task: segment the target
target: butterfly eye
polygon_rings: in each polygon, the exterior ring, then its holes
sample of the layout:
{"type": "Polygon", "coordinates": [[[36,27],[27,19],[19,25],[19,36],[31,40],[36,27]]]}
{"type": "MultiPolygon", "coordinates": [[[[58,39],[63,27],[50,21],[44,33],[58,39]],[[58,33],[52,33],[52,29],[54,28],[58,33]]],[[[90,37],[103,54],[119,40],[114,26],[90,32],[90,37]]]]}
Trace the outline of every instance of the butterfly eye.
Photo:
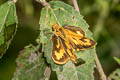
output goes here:
{"type": "Polygon", "coordinates": [[[57,30],[56,29],[56,24],[52,24],[51,26],[53,31],[57,30]]]}
{"type": "Polygon", "coordinates": [[[58,32],[60,28],[58,24],[52,24],[52,31],[58,32]]]}
{"type": "Polygon", "coordinates": [[[52,31],[54,31],[54,28],[52,26],[52,31]]]}

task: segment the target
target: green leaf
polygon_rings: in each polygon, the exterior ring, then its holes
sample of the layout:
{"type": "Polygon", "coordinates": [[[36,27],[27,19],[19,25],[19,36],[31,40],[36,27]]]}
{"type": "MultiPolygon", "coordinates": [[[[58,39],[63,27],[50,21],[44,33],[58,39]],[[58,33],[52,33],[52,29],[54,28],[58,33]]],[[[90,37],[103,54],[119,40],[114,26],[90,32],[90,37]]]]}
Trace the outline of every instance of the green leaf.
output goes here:
{"type": "Polygon", "coordinates": [[[111,73],[109,77],[110,79],[111,80],[120,80],[120,69],[116,69],[112,74],[111,73]]]}
{"type": "Polygon", "coordinates": [[[12,40],[12,39],[16,32],[17,28],[18,20],[17,21],[16,10],[15,3],[13,1],[9,1],[7,2],[0,7],[0,59],[4,53],[5,53],[9,46],[12,40]]]}
{"type": "Polygon", "coordinates": [[[52,32],[51,27],[52,24],[57,23],[62,26],[65,25],[77,26],[82,28],[86,33],[86,35],[88,38],[92,38],[92,34],[88,29],[89,26],[88,25],[85,20],[84,20],[82,15],[81,15],[71,6],[59,1],[50,1],[51,9],[47,7],[43,8],[41,12],[40,22],[40,31],[42,32],[42,37],[40,34],[40,41],[43,45],[42,46],[42,51],[44,52],[44,56],[46,57],[48,63],[52,64],[51,65],[52,70],[57,72],[56,73],[58,78],[58,80],[94,80],[93,73],[94,70],[93,70],[95,66],[94,59],[95,48],[85,50],[85,51],[76,52],[76,53],[78,60],[81,59],[84,61],[85,61],[85,63],[81,65],[76,65],[70,61],[67,63],[63,65],[58,65],[53,62],[51,58],[52,52],[52,47],[51,34],[46,34],[52,32]],[[43,36],[47,38],[44,38],[44,42],[43,40],[43,36]],[[45,45],[45,41],[47,41],[46,43],[45,45]]]}
{"type": "MultiPolygon", "coordinates": [[[[117,69],[112,73],[109,75],[110,80],[120,80],[120,68],[117,69]]],[[[114,57],[115,61],[120,65],[120,58],[114,57]]]]}
{"type": "Polygon", "coordinates": [[[12,80],[44,80],[48,77],[46,77],[45,72],[47,65],[45,64],[45,60],[43,58],[42,53],[40,53],[38,52],[39,46],[36,46],[30,45],[28,46],[22,51],[21,52],[17,59],[17,68],[15,73],[14,74],[14,78],[13,76],[12,80]]]}
{"type": "Polygon", "coordinates": [[[120,58],[114,57],[115,61],[120,65],[120,58]]]}

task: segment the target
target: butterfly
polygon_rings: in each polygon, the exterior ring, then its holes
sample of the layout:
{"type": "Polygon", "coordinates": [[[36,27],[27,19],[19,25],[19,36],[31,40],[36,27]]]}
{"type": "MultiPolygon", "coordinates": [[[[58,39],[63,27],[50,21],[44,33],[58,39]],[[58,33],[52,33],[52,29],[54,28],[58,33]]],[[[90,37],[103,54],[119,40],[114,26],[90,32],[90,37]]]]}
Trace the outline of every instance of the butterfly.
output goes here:
{"type": "Polygon", "coordinates": [[[79,27],[71,26],[67,26],[67,25],[62,27],[55,23],[56,24],[52,24],[52,27],[51,25],[53,33],[52,38],[52,60],[57,64],[64,64],[68,62],[70,60],[72,60],[73,63],[77,63],[77,58],[75,54],[75,51],[85,50],[89,48],[93,48],[91,47],[95,46],[96,42],[93,40],[85,37],[86,35],[84,31],[79,27]]]}

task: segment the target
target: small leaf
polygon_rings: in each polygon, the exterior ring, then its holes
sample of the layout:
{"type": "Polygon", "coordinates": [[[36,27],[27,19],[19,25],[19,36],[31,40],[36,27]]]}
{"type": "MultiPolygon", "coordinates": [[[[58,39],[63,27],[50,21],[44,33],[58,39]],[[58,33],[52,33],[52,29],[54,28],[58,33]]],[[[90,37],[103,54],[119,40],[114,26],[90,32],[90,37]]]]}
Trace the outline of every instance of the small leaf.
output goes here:
{"type": "Polygon", "coordinates": [[[36,46],[36,47],[32,45],[27,46],[22,52],[21,50],[21,52],[17,59],[17,68],[15,73],[14,74],[14,78],[13,76],[12,80],[45,80],[47,78],[45,74],[44,75],[47,65],[45,64],[45,60],[43,58],[42,53],[40,53],[37,51],[39,48],[39,46],[36,46]]]}
{"type": "Polygon", "coordinates": [[[12,39],[16,32],[17,28],[18,21],[17,18],[16,13],[16,9],[15,5],[13,1],[9,1],[7,2],[0,7],[0,59],[4,53],[5,53],[9,46],[12,40],[12,39]]]}
{"type": "Polygon", "coordinates": [[[120,58],[114,57],[115,61],[120,65],[120,58]]]}
{"type": "MultiPolygon", "coordinates": [[[[51,34],[47,34],[46,36],[46,33],[52,32],[51,27],[52,24],[57,23],[62,26],[64,25],[68,25],[80,27],[86,32],[86,36],[89,38],[91,38],[92,34],[88,29],[88,25],[85,20],[84,20],[82,15],[81,15],[71,6],[64,3],[60,1],[52,1],[50,2],[51,8],[51,9],[47,7],[42,9],[41,13],[40,22],[39,21],[40,25],[40,31],[44,32],[42,36],[42,37],[44,36],[46,37],[45,41],[46,41],[50,41],[45,44],[42,44],[42,50],[44,53],[45,58],[46,56],[47,62],[51,64],[51,67],[53,71],[56,71],[57,76],[58,80],[94,80],[93,73],[94,70],[93,69],[95,65],[94,60],[94,58],[95,48],[91,49],[88,49],[84,51],[76,52],[77,58],[80,59],[81,59],[85,62],[81,65],[76,65],[70,61],[67,63],[63,65],[59,65],[55,64],[51,58],[52,52],[52,41],[50,40],[52,35],[51,34]]],[[[40,40],[42,41],[42,39],[40,35],[40,40]]],[[[42,42],[40,43],[44,43],[44,41],[42,42]]]]}
{"type": "Polygon", "coordinates": [[[111,73],[109,77],[110,79],[111,80],[120,80],[120,69],[116,69],[112,74],[111,73]]]}

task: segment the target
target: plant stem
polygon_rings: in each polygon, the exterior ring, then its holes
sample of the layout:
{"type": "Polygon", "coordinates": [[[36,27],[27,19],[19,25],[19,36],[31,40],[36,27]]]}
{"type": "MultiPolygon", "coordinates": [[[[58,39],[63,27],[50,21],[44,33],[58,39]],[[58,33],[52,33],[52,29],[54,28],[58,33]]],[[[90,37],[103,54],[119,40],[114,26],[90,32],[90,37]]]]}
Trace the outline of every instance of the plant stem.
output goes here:
{"type": "Polygon", "coordinates": [[[39,3],[40,3],[44,6],[50,8],[50,5],[45,1],[47,0],[34,0],[39,3]]]}
{"type": "Polygon", "coordinates": [[[73,4],[75,9],[80,13],[79,6],[78,8],[77,0],[72,0],[73,4]]]}
{"type": "Polygon", "coordinates": [[[16,1],[18,0],[13,0],[14,3],[18,2],[16,1]]]}
{"type": "Polygon", "coordinates": [[[50,79],[51,70],[50,67],[46,67],[46,69],[44,73],[45,76],[49,79],[50,79]]]}
{"type": "MultiPolygon", "coordinates": [[[[103,70],[99,60],[96,53],[94,55],[96,66],[97,69],[99,73],[102,80],[107,80],[106,76],[103,70]]],[[[77,2],[77,0],[72,0],[73,4],[75,9],[80,13],[79,8],[77,2]]]]}
{"type": "Polygon", "coordinates": [[[100,75],[101,79],[102,80],[107,80],[105,73],[103,71],[102,67],[98,58],[97,54],[95,52],[94,56],[96,65],[96,67],[100,75]]]}

